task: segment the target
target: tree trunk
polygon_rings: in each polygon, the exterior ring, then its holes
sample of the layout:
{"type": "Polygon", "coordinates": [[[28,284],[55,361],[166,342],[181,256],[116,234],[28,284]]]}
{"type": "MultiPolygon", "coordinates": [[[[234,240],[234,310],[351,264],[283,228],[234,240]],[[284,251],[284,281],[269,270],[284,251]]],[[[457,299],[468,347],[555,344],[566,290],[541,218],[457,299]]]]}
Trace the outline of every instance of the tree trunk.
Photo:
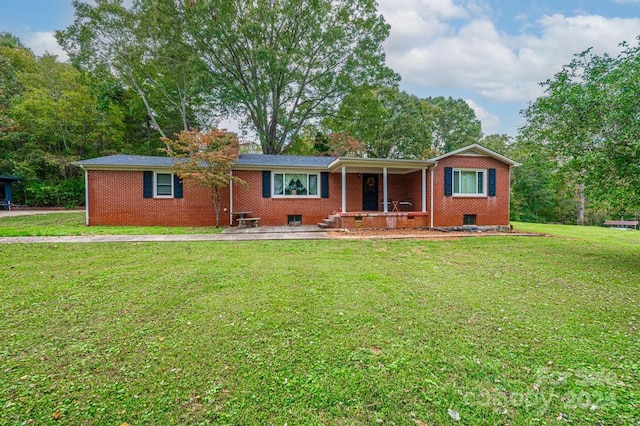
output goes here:
{"type": "Polygon", "coordinates": [[[220,210],[221,198],[220,193],[218,188],[216,188],[212,190],[212,196],[215,213],[215,226],[218,227],[220,226],[220,210]]]}
{"type": "Polygon", "coordinates": [[[584,189],[584,185],[585,184],[581,183],[578,186],[578,202],[579,200],[578,209],[578,213],[577,224],[580,225],[584,225],[585,205],[584,189]]]}

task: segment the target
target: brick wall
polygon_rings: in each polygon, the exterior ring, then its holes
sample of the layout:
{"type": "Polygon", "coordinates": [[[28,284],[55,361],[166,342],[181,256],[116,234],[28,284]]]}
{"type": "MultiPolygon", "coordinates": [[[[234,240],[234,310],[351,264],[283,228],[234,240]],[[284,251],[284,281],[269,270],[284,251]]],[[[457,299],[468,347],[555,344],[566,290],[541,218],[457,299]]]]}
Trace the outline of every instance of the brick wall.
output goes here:
{"type": "Polygon", "coordinates": [[[491,157],[469,156],[451,156],[439,161],[437,166],[434,170],[434,226],[462,226],[464,214],[477,214],[476,222],[478,226],[509,225],[509,198],[510,170],[508,165],[491,157]],[[487,169],[496,168],[496,197],[485,196],[475,197],[444,196],[444,167],[487,169]]]}
{"type": "MultiPolygon", "coordinates": [[[[347,192],[346,203],[347,211],[361,211],[362,207],[363,199],[362,195],[363,187],[362,175],[358,176],[356,173],[347,173],[347,192]]],[[[335,173],[336,179],[335,187],[338,193],[341,194],[341,173],[335,173]]],[[[336,211],[341,211],[341,201],[340,201],[336,211]]]]}
{"type": "MultiPolygon", "coordinates": [[[[430,193],[427,194],[427,214],[413,217],[399,216],[391,219],[380,216],[364,216],[361,224],[373,227],[390,227],[389,219],[400,226],[427,226],[430,215],[434,214],[434,226],[461,226],[465,214],[477,214],[477,226],[509,225],[509,166],[490,157],[468,156],[454,156],[440,160],[434,171],[434,212],[430,211],[430,193]],[[496,169],[496,197],[444,197],[444,167],[464,168],[496,169]]],[[[147,225],[170,226],[210,226],[215,224],[215,215],[208,190],[185,183],[183,199],[143,198],[143,171],[106,171],[90,170],[89,175],[89,225],[147,225]]],[[[332,214],[341,211],[341,173],[329,173],[329,198],[262,198],[262,171],[238,170],[233,174],[247,182],[248,187],[238,184],[233,187],[233,211],[252,211],[251,216],[261,218],[260,225],[287,225],[287,215],[301,215],[303,225],[315,225],[332,214]]],[[[412,211],[421,212],[421,171],[403,175],[388,175],[389,199],[397,200],[411,198],[413,202],[412,211]]],[[[347,212],[358,212],[362,210],[362,175],[347,173],[347,212]]],[[[229,225],[229,187],[222,190],[221,225],[229,225]]],[[[382,174],[378,175],[379,212],[382,210],[383,189],[382,174]]],[[[430,191],[430,181],[426,189],[430,191]]]]}
{"type": "Polygon", "coordinates": [[[287,215],[302,215],[302,225],[316,225],[331,214],[341,210],[341,174],[329,173],[329,198],[308,198],[278,197],[262,198],[262,171],[236,170],[233,175],[246,182],[248,186],[233,184],[233,211],[251,211],[251,216],[261,218],[260,225],[282,226],[287,224],[287,215]]]}
{"type": "MultiPolygon", "coordinates": [[[[301,215],[303,225],[315,225],[332,214],[341,211],[341,173],[329,173],[329,198],[302,198],[280,197],[262,198],[262,171],[246,170],[236,170],[233,175],[246,182],[248,186],[234,184],[233,193],[233,211],[251,211],[251,216],[261,218],[260,224],[278,226],[287,224],[287,215],[301,215]]],[[[405,175],[388,175],[388,183],[389,199],[399,200],[409,198],[413,199],[412,210],[421,210],[421,171],[405,175]]],[[[362,174],[347,173],[347,191],[346,204],[348,212],[357,212],[362,211],[362,174]]],[[[378,177],[378,208],[382,212],[383,188],[382,173],[378,177]]],[[[366,220],[371,222],[371,227],[386,227],[379,218],[366,220]]],[[[400,220],[403,224],[412,223],[414,219],[409,220],[405,217],[391,220],[400,220]]],[[[426,226],[422,217],[415,222],[417,226],[426,226]]]]}
{"type": "MultiPolygon", "coordinates": [[[[404,200],[411,199],[413,204],[410,209],[412,211],[422,211],[422,171],[405,174],[388,174],[388,200],[404,200]]],[[[347,205],[347,211],[362,211],[362,174],[359,178],[356,174],[348,174],[347,177],[348,184],[347,185],[348,194],[347,205]]],[[[383,187],[383,176],[381,172],[378,176],[378,211],[383,211],[382,205],[384,188],[383,187]]],[[[391,211],[391,205],[388,210],[391,211]]]]}
{"type": "MultiPolygon", "coordinates": [[[[409,210],[421,212],[422,210],[422,173],[423,172],[419,171],[406,175],[407,185],[406,198],[412,199],[412,205],[409,210]]],[[[429,175],[427,171],[427,196],[428,198],[429,184],[429,175]]],[[[427,197],[427,205],[425,209],[427,211],[429,210],[428,201],[427,197]]]]}
{"type": "MultiPolygon", "coordinates": [[[[143,198],[143,171],[112,171],[90,170],[88,175],[89,185],[89,225],[125,225],[148,226],[210,226],[215,225],[215,215],[209,191],[204,188],[185,184],[183,198],[179,199],[171,198],[143,198]]],[[[222,189],[222,196],[223,202],[221,206],[221,225],[229,225],[229,196],[228,189],[222,189]]]]}

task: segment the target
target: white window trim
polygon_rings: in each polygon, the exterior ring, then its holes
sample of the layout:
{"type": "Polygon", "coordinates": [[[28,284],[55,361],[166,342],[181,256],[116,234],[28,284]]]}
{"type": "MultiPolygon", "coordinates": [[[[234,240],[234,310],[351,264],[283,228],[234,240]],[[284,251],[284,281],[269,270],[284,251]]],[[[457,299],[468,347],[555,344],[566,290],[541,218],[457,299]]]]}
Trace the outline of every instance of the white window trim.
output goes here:
{"type": "Polygon", "coordinates": [[[488,169],[463,168],[454,168],[452,175],[452,195],[455,197],[487,197],[488,169]],[[461,172],[465,171],[466,172],[476,172],[476,189],[477,187],[477,172],[483,172],[483,193],[456,193],[455,182],[455,172],[461,172]]]}
{"type": "Polygon", "coordinates": [[[271,173],[271,192],[272,198],[295,199],[314,199],[321,198],[322,191],[321,184],[321,175],[319,171],[310,171],[288,170],[272,170],[271,173]],[[296,174],[317,175],[317,195],[295,195],[275,194],[275,175],[280,174],[284,175],[289,174],[296,174]]]}
{"type": "Polygon", "coordinates": [[[174,182],[174,175],[171,173],[169,173],[161,171],[154,171],[153,178],[153,190],[154,198],[174,198],[175,193],[174,182]],[[170,175],[171,183],[171,194],[169,195],[159,195],[157,192],[157,175],[160,174],[168,174],[170,175]]]}

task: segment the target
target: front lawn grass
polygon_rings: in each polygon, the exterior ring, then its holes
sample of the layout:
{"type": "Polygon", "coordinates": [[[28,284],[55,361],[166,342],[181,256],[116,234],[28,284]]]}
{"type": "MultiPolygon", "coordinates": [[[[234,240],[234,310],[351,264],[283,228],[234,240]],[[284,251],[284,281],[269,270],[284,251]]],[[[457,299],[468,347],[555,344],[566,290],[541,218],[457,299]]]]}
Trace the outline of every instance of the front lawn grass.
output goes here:
{"type": "Polygon", "coordinates": [[[193,234],[220,233],[222,228],[208,227],[173,227],[151,226],[85,226],[85,213],[81,212],[73,213],[51,213],[47,214],[18,216],[0,218],[0,237],[39,236],[67,236],[90,235],[141,235],[164,234],[193,234]]]}
{"type": "Polygon", "coordinates": [[[630,248],[637,248],[640,241],[640,231],[590,226],[583,226],[552,224],[545,224],[518,222],[512,222],[515,231],[532,232],[546,234],[565,238],[569,238],[577,244],[588,245],[594,245],[602,247],[609,247],[615,249],[622,246],[623,249],[630,248]]]}
{"type": "Polygon", "coordinates": [[[640,301],[640,233],[623,233],[626,244],[576,231],[580,237],[487,237],[434,242],[413,240],[58,244],[0,245],[0,424],[21,424],[32,419],[38,424],[103,424],[395,424],[400,425],[453,424],[452,415],[460,414],[460,424],[529,424],[533,423],[636,424],[640,419],[640,350],[638,305],[640,301]]]}

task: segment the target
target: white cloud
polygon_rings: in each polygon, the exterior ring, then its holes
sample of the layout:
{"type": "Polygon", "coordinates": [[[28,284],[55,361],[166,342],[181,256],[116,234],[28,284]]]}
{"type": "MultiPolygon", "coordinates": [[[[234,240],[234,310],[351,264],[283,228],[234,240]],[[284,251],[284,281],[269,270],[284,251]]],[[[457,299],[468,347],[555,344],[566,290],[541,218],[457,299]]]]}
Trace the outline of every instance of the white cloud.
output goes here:
{"type": "Polygon", "coordinates": [[[58,44],[53,31],[47,32],[32,32],[25,36],[23,40],[24,44],[33,51],[36,55],[40,56],[46,53],[52,54],[57,56],[59,61],[68,61],[68,56],[59,44],[58,44]]]}
{"type": "Polygon", "coordinates": [[[577,54],[592,46],[598,55],[605,52],[615,55],[619,52],[619,43],[624,40],[633,42],[640,27],[640,18],[608,18],[596,15],[565,16],[560,14],[542,17],[533,26],[539,33],[509,34],[498,30],[478,2],[468,2],[464,8],[451,0],[426,1],[408,0],[400,2],[392,0],[380,0],[380,10],[391,25],[391,34],[385,45],[388,64],[403,77],[403,82],[428,88],[455,89],[471,91],[488,100],[524,102],[538,97],[542,90],[538,83],[552,77],[577,54]]]}
{"type": "Polygon", "coordinates": [[[481,121],[482,125],[482,133],[487,134],[497,133],[500,125],[500,120],[498,116],[492,114],[488,111],[479,105],[474,101],[470,99],[465,99],[465,102],[473,109],[475,113],[477,118],[481,121]]]}

